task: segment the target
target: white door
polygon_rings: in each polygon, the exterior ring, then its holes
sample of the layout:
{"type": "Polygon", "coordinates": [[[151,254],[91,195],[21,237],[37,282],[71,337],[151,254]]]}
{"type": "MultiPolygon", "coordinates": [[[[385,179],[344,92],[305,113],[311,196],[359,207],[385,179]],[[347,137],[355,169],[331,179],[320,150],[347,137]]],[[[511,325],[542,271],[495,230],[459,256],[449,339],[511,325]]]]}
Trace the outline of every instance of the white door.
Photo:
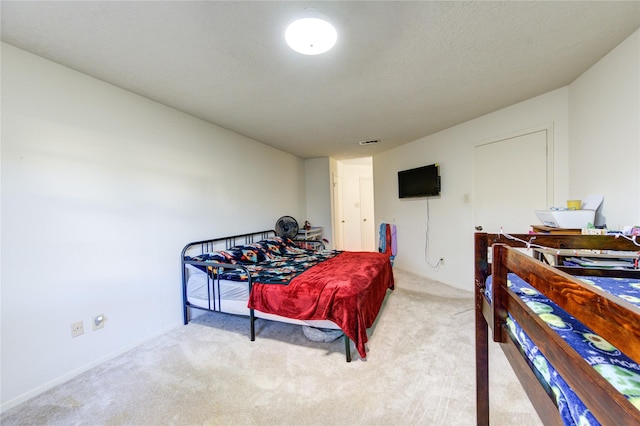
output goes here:
{"type": "Polygon", "coordinates": [[[546,154],[551,152],[551,132],[549,128],[535,130],[510,137],[477,145],[474,151],[474,217],[476,229],[481,228],[484,232],[497,233],[502,229],[507,233],[528,233],[530,225],[539,223],[534,210],[547,208],[552,201],[552,159],[546,154]]]}
{"type": "Polygon", "coordinates": [[[362,251],[376,251],[376,241],[374,217],[374,199],[373,178],[360,178],[360,197],[361,227],[362,251]]]}
{"type": "Polygon", "coordinates": [[[344,235],[343,246],[344,250],[353,251],[362,251],[361,217],[359,178],[353,175],[344,177],[343,195],[344,217],[344,235]]]}

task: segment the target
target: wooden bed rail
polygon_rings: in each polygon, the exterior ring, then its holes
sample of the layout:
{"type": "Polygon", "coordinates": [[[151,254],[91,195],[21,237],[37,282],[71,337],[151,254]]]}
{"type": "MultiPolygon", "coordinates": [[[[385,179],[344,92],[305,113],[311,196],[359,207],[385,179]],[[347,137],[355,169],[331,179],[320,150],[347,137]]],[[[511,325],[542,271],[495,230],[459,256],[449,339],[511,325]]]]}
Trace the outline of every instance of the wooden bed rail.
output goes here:
{"type": "Polygon", "coordinates": [[[521,326],[539,349],[593,414],[604,424],[639,424],[640,412],[602,376],[596,371],[514,293],[507,286],[507,273],[514,271],[523,279],[567,312],[635,361],[640,364],[640,308],[593,287],[585,285],[570,275],[535,260],[511,247],[497,243],[493,248],[493,268],[492,301],[494,308],[494,341],[504,342],[507,337],[504,324],[507,310],[521,326]]]}
{"type": "MultiPolygon", "coordinates": [[[[516,320],[569,385],[603,424],[640,424],[640,411],[636,408],[577,353],[514,293],[507,286],[507,272],[514,272],[636,362],[640,364],[640,308],[593,287],[588,286],[559,269],[582,275],[608,275],[619,276],[621,271],[550,267],[512,247],[526,247],[532,244],[549,248],[639,251],[640,247],[631,241],[613,236],[558,235],[536,234],[515,234],[511,235],[476,233],[475,238],[476,371],[477,397],[477,425],[489,425],[488,325],[492,328],[492,340],[499,342],[503,351],[544,423],[555,424],[560,422],[557,412],[553,412],[554,404],[540,385],[514,343],[505,324],[507,312],[516,320]],[[484,296],[486,278],[493,274],[492,299],[493,305],[488,304],[484,296]],[[493,265],[489,262],[488,253],[493,245],[492,258],[493,265]]],[[[625,271],[621,275],[640,278],[640,271],[625,271]]]]}
{"type": "Polygon", "coordinates": [[[602,250],[636,251],[640,252],[640,246],[621,236],[611,235],[581,235],[577,234],[573,235],[551,234],[494,234],[476,233],[476,237],[486,238],[488,247],[499,242],[514,247],[526,248],[527,244],[517,240],[524,241],[528,243],[551,248],[562,249],[579,249],[602,250]]]}
{"type": "MultiPolygon", "coordinates": [[[[520,277],[554,302],[568,313],[623,352],[640,365],[640,308],[626,301],[594,287],[583,283],[569,274],[548,265],[533,261],[529,256],[502,244],[496,244],[494,248],[494,261],[493,265],[494,279],[500,281],[506,290],[506,273],[515,270],[520,277]]],[[[502,301],[500,297],[494,303],[494,310],[499,311],[503,309],[501,305],[502,301]]],[[[492,286],[494,294],[498,286],[492,286]]]]}

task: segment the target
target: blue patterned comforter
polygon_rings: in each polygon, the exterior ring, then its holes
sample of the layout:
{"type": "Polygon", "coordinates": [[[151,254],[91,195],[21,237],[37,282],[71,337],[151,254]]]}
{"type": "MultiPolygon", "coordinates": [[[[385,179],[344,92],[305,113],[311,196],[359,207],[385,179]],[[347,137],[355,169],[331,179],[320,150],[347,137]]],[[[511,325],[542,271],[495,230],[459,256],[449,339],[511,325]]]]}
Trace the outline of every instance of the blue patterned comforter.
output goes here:
{"type": "Polygon", "coordinates": [[[279,237],[272,237],[252,244],[240,245],[227,249],[185,258],[186,261],[210,262],[240,265],[246,269],[222,268],[216,268],[199,265],[194,265],[200,269],[223,280],[242,281],[247,281],[247,270],[250,275],[253,283],[274,284],[287,285],[295,277],[310,268],[335,256],[342,251],[328,250],[316,251],[299,248],[292,240],[279,237]]]}
{"type": "MultiPolygon", "coordinates": [[[[635,406],[640,410],[640,366],[555,304],[515,274],[508,274],[508,286],[537,314],[584,358],[592,366],[635,406]]],[[[554,397],[565,425],[598,425],[598,422],[515,321],[510,316],[506,319],[508,327],[532,365],[535,373],[550,394],[554,397]]],[[[635,305],[640,307],[640,280],[634,279],[594,277],[576,277],[583,281],[606,292],[624,299],[635,305]]],[[[491,276],[487,282],[486,297],[491,301],[491,276]]]]}

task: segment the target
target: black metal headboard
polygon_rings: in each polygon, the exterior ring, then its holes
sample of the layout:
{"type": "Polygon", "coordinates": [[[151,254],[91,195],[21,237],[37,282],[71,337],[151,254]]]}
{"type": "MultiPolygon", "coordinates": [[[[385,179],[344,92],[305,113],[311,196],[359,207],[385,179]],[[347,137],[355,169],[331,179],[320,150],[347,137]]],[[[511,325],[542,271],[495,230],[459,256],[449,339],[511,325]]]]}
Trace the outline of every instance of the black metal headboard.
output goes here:
{"type": "Polygon", "coordinates": [[[224,237],[205,240],[188,243],[183,249],[181,255],[181,260],[184,259],[187,253],[197,254],[201,254],[224,249],[228,249],[236,245],[243,244],[250,244],[270,237],[275,235],[275,231],[271,230],[267,230],[265,231],[261,231],[224,237]]]}

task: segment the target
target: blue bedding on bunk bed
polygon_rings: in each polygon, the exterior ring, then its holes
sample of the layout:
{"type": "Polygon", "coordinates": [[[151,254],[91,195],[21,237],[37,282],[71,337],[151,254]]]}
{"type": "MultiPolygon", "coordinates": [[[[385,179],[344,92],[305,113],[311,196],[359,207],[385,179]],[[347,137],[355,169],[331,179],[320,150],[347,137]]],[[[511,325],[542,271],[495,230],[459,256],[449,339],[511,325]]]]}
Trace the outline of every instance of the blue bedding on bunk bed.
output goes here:
{"type": "MultiPolygon", "coordinates": [[[[507,286],[513,291],[595,369],[640,410],[640,366],[566,312],[515,274],[509,273],[507,286]]],[[[533,371],[550,394],[554,397],[564,424],[571,425],[595,425],[599,424],[590,412],[546,359],[517,323],[509,316],[507,320],[507,326],[528,359],[533,371]]],[[[634,279],[595,277],[576,277],[582,281],[640,307],[640,280],[634,279]]],[[[491,277],[488,278],[485,294],[491,302],[491,277]]]]}

